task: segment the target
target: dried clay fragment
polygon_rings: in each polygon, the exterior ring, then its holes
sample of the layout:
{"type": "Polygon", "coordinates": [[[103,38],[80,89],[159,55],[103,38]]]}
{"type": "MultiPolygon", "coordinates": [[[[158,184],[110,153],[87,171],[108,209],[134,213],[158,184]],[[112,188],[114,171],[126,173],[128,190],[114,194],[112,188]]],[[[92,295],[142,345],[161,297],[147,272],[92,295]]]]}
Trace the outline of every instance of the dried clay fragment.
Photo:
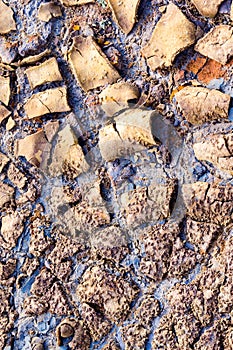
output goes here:
{"type": "Polygon", "coordinates": [[[62,14],[61,10],[59,5],[58,5],[53,2],[49,2],[47,3],[42,3],[39,8],[38,15],[39,20],[46,22],[49,22],[50,19],[56,17],[60,17],[62,14]]]}
{"type": "Polygon", "coordinates": [[[191,1],[195,6],[200,13],[201,14],[204,16],[209,17],[215,17],[218,11],[219,5],[224,1],[222,0],[204,0],[206,1],[200,0],[191,0],[191,1]]]}
{"type": "Polygon", "coordinates": [[[199,40],[195,46],[195,50],[203,55],[208,57],[216,61],[217,61],[223,65],[225,65],[228,61],[233,55],[233,27],[228,25],[219,25],[215,27],[202,38],[199,40]]]}
{"type": "Polygon", "coordinates": [[[128,154],[137,152],[145,149],[145,146],[155,145],[156,143],[153,136],[151,128],[152,126],[152,119],[155,113],[154,111],[147,111],[140,109],[129,109],[121,114],[115,119],[115,123],[106,126],[101,129],[99,135],[99,143],[100,151],[102,156],[106,161],[110,161],[128,154]]]}
{"type": "Polygon", "coordinates": [[[11,186],[10,186],[2,182],[0,182],[0,208],[1,208],[6,204],[11,201],[12,198],[13,200],[14,190],[11,186]]]}
{"type": "Polygon", "coordinates": [[[189,86],[184,88],[175,94],[176,103],[178,108],[184,116],[191,124],[198,125],[214,120],[218,120],[224,118],[228,118],[228,112],[230,101],[230,96],[221,92],[217,90],[211,90],[206,88],[200,87],[193,87],[189,86]]]}
{"type": "Polygon", "coordinates": [[[111,84],[117,81],[120,77],[119,73],[116,70],[110,63],[99,47],[91,37],[87,37],[87,38],[79,36],[74,39],[73,45],[69,53],[68,58],[70,64],[75,76],[79,82],[82,88],[86,91],[99,87],[108,83],[111,84]]]}
{"type": "Polygon", "coordinates": [[[49,168],[49,171],[52,176],[57,176],[65,172],[69,171],[73,178],[88,170],[89,166],[85,159],[81,146],[79,145],[76,137],[73,131],[69,125],[68,125],[58,133],[58,139],[52,157],[52,162],[49,168]]]}
{"type": "Polygon", "coordinates": [[[9,103],[10,97],[10,77],[6,77],[0,76],[0,101],[6,105],[6,107],[9,103]]]}
{"type": "Polygon", "coordinates": [[[0,123],[2,123],[2,121],[8,117],[11,113],[6,107],[0,104],[0,123]]]}
{"type": "Polygon", "coordinates": [[[16,25],[13,17],[13,13],[12,9],[8,6],[1,0],[0,1],[0,34],[4,34],[8,33],[13,30],[16,30],[16,25]]]}
{"type": "Polygon", "coordinates": [[[136,15],[140,0],[134,0],[136,1],[128,0],[124,0],[120,1],[116,0],[108,0],[109,5],[113,12],[115,19],[115,20],[120,27],[123,31],[124,33],[128,34],[132,29],[134,25],[136,19],[136,15]]]}
{"type": "Polygon", "coordinates": [[[94,3],[96,1],[94,0],[62,0],[63,5],[68,6],[82,5],[90,3],[94,3]]]}
{"type": "Polygon", "coordinates": [[[40,166],[43,167],[45,166],[50,153],[50,145],[46,138],[45,134],[43,130],[42,130],[37,131],[37,132],[22,139],[18,139],[16,142],[15,151],[15,155],[16,157],[23,156],[27,159],[27,161],[38,167],[40,166]]]}
{"type": "Polygon", "coordinates": [[[65,87],[57,87],[59,88],[48,89],[42,92],[32,95],[30,99],[26,102],[25,106],[25,111],[29,119],[36,118],[44,115],[49,113],[53,113],[66,112],[70,111],[70,108],[67,102],[67,91],[65,87]]]}
{"type": "Polygon", "coordinates": [[[142,54],[147,60],[148,65],[150,66],[151,70],[155,70],[159,67],[166,67],[170,66],[178,53],[179,53],[195,42],[195,36],[196,28],[194,24],[189,21],[179,9],[178,7],[173,4],[169,4],[167,7],[165,14],[164,14],[157,24],[154,30],[151,38],[147,45],[142,49],[142,54]]]}
{"type": "Polygon", "coordinates": [[[25,70],[30,86],[33,89],[38,86],[49,82],[58,81],[62,81],[62,77],[58,66],[57,60],[53,57],[40,64],[37,66],[31,67],[25,70]]]}
{"type": "Polygon", "coordinates": [[[101,103],[102,108],[108,116],[111,116],[116,113],[123,109],[128,108],[131,101],[134,102],[132,101],[138,100],[139,96],[139,92],[138,88],[133,85],[129,83],[124,82],[120,82],[109,86],[101,92],[99,96],[101,103]]]}
{"type": "Polygon", "coordinates": [[[193,147],[196,158],[201,161],[208,161],[215,165],[219,169],[233,175],[233,133],[226,134],[228,135],[220,134],[215,135],[213,134],[208,135],[205,137],[200,137],[199,141],[194,143],[193,147]]]}

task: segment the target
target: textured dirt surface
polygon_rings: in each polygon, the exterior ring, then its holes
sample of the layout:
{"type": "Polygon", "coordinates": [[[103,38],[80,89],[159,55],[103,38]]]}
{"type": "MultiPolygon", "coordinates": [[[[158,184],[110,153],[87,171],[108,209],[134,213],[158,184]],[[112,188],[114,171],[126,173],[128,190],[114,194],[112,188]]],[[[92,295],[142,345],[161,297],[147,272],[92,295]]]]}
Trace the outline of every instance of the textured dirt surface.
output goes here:
{"type": "Polygon", "coordinates": [[[0,278],[0,349],[7,350],[200,350],[233,350],[233,251],[233,179],[233,82],[232,19],[233,5],[231,1],[167,0],[116,1],[112,0],[72,0],[54,1],[32,0],[0,0],[0,278]]]}

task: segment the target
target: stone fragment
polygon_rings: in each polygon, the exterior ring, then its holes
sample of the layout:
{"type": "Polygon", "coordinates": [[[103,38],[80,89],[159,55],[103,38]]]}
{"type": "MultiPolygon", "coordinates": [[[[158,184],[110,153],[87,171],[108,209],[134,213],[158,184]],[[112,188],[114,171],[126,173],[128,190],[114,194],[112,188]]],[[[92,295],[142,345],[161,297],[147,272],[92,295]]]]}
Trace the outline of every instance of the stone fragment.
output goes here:
{"type": "Polygon", "coordinates": [[[77,296],[82,302],[95,304],[102,314],[111,321],[118,323],[125,318],[129,311],[130,305],[138,293],[138,289],[137,289],[135,284],[131,284],[127,281],[120,275],[118,270],[118,275],[114,274],[114,272],[108,272],[106,268],[96,265],[86,270],[82,277],[81,281],[77,288],[77,296]]]}
{"type": "Polygon", "coordinates": [[[19,66],[22,66],[27,64],[31,64],[36,62],[40,60],[47,55],[48,55],[52,52],[48,49],[46,49],[40,53],[36,55],[28,56],[24,58],[20,61],[18,63],[19,66]]]}
{"type": "Polygon", "coordinates": [[[201,161],[209,161],[219,169],[233,175],[233,133],[225,134],[211,134],[203,138],[201,133],[195,133],[196,137],[199,134],[198,141],[194,143],[193,147],[196,158],[201,161]]]}
{"type": "Polygon", "coordinates": [[[147,146],[155,145],[156,143],[152,133],[152,120],[155,113],[154,111],[147,111],[140,109],[129,109],[121,114],[115,118],[115,123],[107,125],[100,130],[99,137],[99,143],[100,151],[102,156],[106,161],[110,161],[128,154],[134,153],[143,150],[147,146]]]}
{"type": "Polygon", "coordinates": [[[108,0],[108,3],[113,12],[113,13],[115,20],[125,34],[128,34],[132,29],[136,20],[136,16],[140,0],[136,0],[132,2],[131,0],[124,0],[120,1],[116,0],[108,0]]]}
{"type": "Polygon", "coordinates": [[[192,184],[187,184],[183,185],[182,191],[188,215],[194,220],[201,222],[206,222],[213,223],[219,225],[227,225],[231,223],[233,219],[233,209],[231,204],[233,199],[233,186],[229,184],[221,185],[217,182],[211,184],[204,182],[196,182],[192,184]]]}
{"type": "Polygon", "coordinates": [[[4,167],[8,164],[9,160],[9,159],[6,155],[1,152],[0,153],[0,173],[3,171],[4,167]]]}
{"type": "Polygon", "coordinates": [[[59,121],[50,121],[44,125],[44,128],[43,126],[46,136],[46,137],[49,142],[53,142],[52,141],[54,137],[57,133],[59,129],[59,121]]]}
{"type": "Polygon", "coordinates": [[[117,81],[121,77],[117,71],[110,63],[107,58],[103,53],[100,48],[95,42],[92,37],[85,38],[80,36],[75,38],[74,39],[73,44],[68,56],[68,59],[74,74],[76,78],[79,82],[82,88],[86,91],[93,89],[106,84],[111,84],[117,81]]]}
{"type": "Polygon", "coordinates": [[[159,67],[167,67],[171,65],[177,55],[182,51],[191,45],[195,42],[195,34],[196,30],[195,25],[188,20],[179,9],[178,7],[171,3],[167,7],[166,11],[161,18],[157,24],[154,30],[151,38],[147,45],[142,49],[142,54],[147,60],[148,65],[150,66],[151,70],[155,70],[159,67]]]}
{"type": "Polygon", "coordinates": [[[25,72],[27,76],[30,86],[33,89],[38,86],[49,82],[60,81],[62,81],[62,77],[60,72],[59,69],[57,61],[53,56],[52,58],[51,58],[36,66],[26,69],[25,72]]]}
{"type": "Polygon", "coordinates": [[[0,104],[0,123],[1,125],[2,121],[4,121],[11,113],[6,107],[0,104]]]}
{"type": "Polygon", "coordinates": [[[10,97],[10,77],[6,77],[0,76],[0,101],[6,105],[6,107],[9,103],[10,97]]]}
{"type": "Polygon", "coordinates": [[[62,0],[62,3],[66,6],[84,5],[85,4],[92,3],[96,0],[62,0]]]}
{"type": "Polygon", "coordinates": [[[131,228],[136,227],[144,223],[148,223],[170,217],[171,209],[171,202],[176,186],[176,180],[167,180],[164,184],[154,183],[146,187],[139,187],[136,189],[125,193],[121,196],[120,201],[120,205],[122,214],[126,221],[126,225],[131,228]]]}
{"type": "Polygon", "coordinates": [[[101,103],[102,108],[108,116],[111,116],[123,109],[131,107],[130,106],[131,101],[134,102],[139,99],[139,93],[138,88],[129,83],[124,82],[120,82],[109,86],[101,92],[99,96],[101,103]]]}
{"type": "Polygon", "coordinates": [[[29,119],[36,118],[44,115],[49,113],[53,113],[66,112],[70,111],[70,108],[67,102],[67,91],[65,87],[60,87],[56,88],[48,89],[42,92],[37,93],[31,96],[24,106],[26,113],[29,119]]]}
{"type": "Polygon", "coordinates": [[[3,239],[3,242],[1,242],[1,246],[9,250],[15,247],[18,239],[23,232],[24,228],[24,219],[16,210],[14,213],[7,214],[7,215],[2,217],[1,235],[3,239]]]}
{"type": "Polygon", "coordinates": [[[217,90],[212,90],[205,88],[201,87],[197,87],[187,86],[175,94],[175,98],[177,107],[181,112],[184,116],[191,124],[198,125],[214,120],[218,120],[224,118],[228,118],[228,112],[230,101],[230,96],[221,92],[217,90]]]}
{"type": "Polygon", "coordinates": [[[144,349],[146,348],[146,343],[148,339],[149,333],[150,335],[150,330],[141,323],[131,323],[126,325],[121,328],[121,332],[124,343],[124,348],[125,350],[144,349]]]}
{"type": "Polygon", "coordinates": [[[8,179],[12,182],[14,186],[19,187],[17,188],[21,189],[25,186],[27,181],[27,177],[12,163],[10,163],[7,173],[8,179]]]}
{"type": "Polygon", "coordinates": [[[233,30],[232,26],[226,25],[218,25],[211,29],[204,37],[200,39],[195,46],[195,50],[205,56],[217,61],[223,65],[225,65],[228,61],[233,55],[233,30]]]}
{"type": "Polygon", "coordinates": [[[13,118],[11,117],[10,116],[6,124],[6,130],[8,131],[12,130],[15,126],[16,124],[13,118]]]}
{"type": "Polygon", "coordinates": [[[14,189],[10,186],[2,182],[0,182],[0,208],[4,207],[4,205],[10,202],[13,198],[14,193],[14,189]]]}
{"type": "Polygon", "coordinates": [[[230,17],[233,22],[233,2],[231,5],[230,17]]]}
{"type": "Polygon", "coordinates": [[[0,36],[0,58],[2,63],[7,65],[7,69],[13,70],[11,66],[8,66],[13,62],[16,57],[18,52],[17,49],[9,39],[3,36],[0,36]]]}
{"type": "Polygon", "coordinates": [[[13,30],[16,30],[16,26],[15,21],[13,17],[13,13],[12,9],[8,6],[1,0],[0,1],[0,34],[4,34],[8,33],[13,30]]]}
{"type": "Polygon", "coordinates": [[[49,22],[50,19],[55,17],[59,17],[62,16],[62,13],[59,5],[58,5],[53,2],[50,2],[46,3],[41,3],[41,4],[38,11],[38,16],[39,20],[46,22],[49,22]]]}
{"type": "Polygon", "coordinates": [[[201,14],[204,16],[209,17],[215,17],[218,11],[218,9],[223,0],[209,0],[205,1],[201,0],[191,0],[191,1],[195,6],[200,13],[201,14]]]}
{"type": "Polygon", "coordinates": [[[21,156],[25,157],[27,161],[38,167],[41,166],[42,168],[46,166],[47,162],[50,152],[50,148],[51,146],[47,140],[45,134],[43,130],[40,130],[35,133],[28,136],[22,139],[18,139],[16,142],[15,149],[15,156],[17,157],[21,156]]]}
{"type": "Polygon", "coordinates": [[[49,171],[52,176],[57,176],[63,173],[69,173],[74,178],[81,174],[81,173],[86,172],[89,168],[89,166],[85,159],[81,146],[78,145],[77,138],[74,133],[70,126],[71,125],[66,125],[62,130],[58,132],[58,138],[52,157],[52,162],[49,168],[49,171]]]}

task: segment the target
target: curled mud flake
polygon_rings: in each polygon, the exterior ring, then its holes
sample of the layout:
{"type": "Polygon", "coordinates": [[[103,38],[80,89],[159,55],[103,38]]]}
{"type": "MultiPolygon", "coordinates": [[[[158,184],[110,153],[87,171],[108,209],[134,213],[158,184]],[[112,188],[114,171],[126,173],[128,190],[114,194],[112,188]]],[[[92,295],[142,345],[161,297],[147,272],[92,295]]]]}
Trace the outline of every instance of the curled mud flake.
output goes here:
{"type": "Polygon", "coordinates": [[[60,81],[64,80],[63,79],[59,70],[58,64],[56,59],[53,57],[36,66],[32,67],[29,68],[25,70],[30,86],[33,89],[38,86],[49,82],[60,81]]]}
{"type": "Polygon", "coordinates": [[[205,56],[217,61],[223,65],[225,65],[233,55],[233,30],[232,26],[226,25],[218,25],[208,32],[204,37],[200,39],[195,46],[195,50],[205,56]]]}
{"type": "MultiPolygon", "coordinates": [[[[226,135],[216,134],[211,134],[204,138],[202,138],[202,141],[194,143],[193,147],[196,158],[201,161],[206,161],[210,162],[214,165],[219,169],[233,175],[233,159],[232,138],[232,134],[230,133],[226,135]]],[[[201,133],[197,133],[200,135],[201,137],[201,133]]]]}
{"type": "Polygon", "coordinates": [[[26,113],[29,119],[36,118],[42,116],[46,114],[64,112],[70,111],[70,108],[67,102],[67,91],[65,87],[59,87],[57,88],[48,89],[42,92],[37,93],[31,96],[24,106],[26,113]]]}
{"type": "Polygon", "coordinates": [[[203,182],[196,182],[192,184],[187,184],[183,185],[182,190],[184,200],[187,210],[188,215],[194,220],[202,222],[207,222],[214,223],[218,225],[227,225],[231,223],[233,219],[233,210],[232,206],[233,194],[233,186],[229,184],[225,185],[221,185],[217,182],[210,184],[203,182]]]}
{"type": "Polygon", "coordinates": [[[121,77],[117,71],[110,63],[107,58],[103,53],[100,48],[95,42],[92,37],[85,38],[80,36],[75,38],[74,39],[73,44],[68,56],[68,59],[74,74],[76,78],[79,82],[82,88],[86,91],[102,86],[106,84],[111,84],[117,81],[121,77]]]}
{"type": "Polygon", "coordinates": [[[215,17],[218,11],[218,9],[223,0],[209,0],[205,1],[201,0],[191,0],[191,1],[195,6],[200,13],[201,14],[204,16],[209,17],[215,17]]]}
{"type": "Polygon", "coordinates": [[[13,212],[15,213],[7,214],[6,216],[2,217],[2,220],[1,235],[4,241],[5,242],[1,242],[1,246],[2,246],[6,249],[10,249],[14,248],[16,244],[18,239],[22,233],[24,229],[24,218],[22,218],[18,212],[13,212]]]}
{"type": "Polygon", "coordinates": [[[10,90],[10,77],[6,77],[0,76],[0,101],[3,103],[7,106],[9,103],[11,91],[10,90]]]}
{"type": "Polygon", "coordinates": [[[110,331],[112,327],[112,323],[104,317],[101,313],[97,311],[86,303],[82,303],[82,311],[81,313],[83,320],[87,326],[90,332],[90,334],[93,340],[98,340],[107,335],[110,331]]]}
{"type": "Polygon", "coordinates": [[[22,139],[18,139],[16,142],[15,149],[15,156],[17,157],[21,156],[25,157],[27,161],[34,165],[38,167],[42,167],[42,168],[46,166],[47,162],[50,152],[51,145],[50,144],[47,140],[45,136],[44,130],[40,130],[35,133],[28,136],[22,139]]]}
{"type": "Polygon", "coordinates": [[[23,188],[27,182],[27,177],[12,163],[11,163],[8,169],[7,173],[8,179],[12,182],[14,186],[18,187],[19,189],[23,189],[23,188]]]}
{"type": "Polygon", "coordinates": [[[95,266],[85,271],[81,281],[77,289],[77,295],[81,301],[89,304],[90,303],[96,306],[105,317],[111,321],[119,323],[123,319],[127,316],[131,303],[137,295],[139,291],[136,286],[131,284],[127,281],[123,279],[122,275],[116,275],[113,273],[109,273],[106,268],[99,266],[95,266]]]}
{"type": "Polygon", "coordinates": [[[139,96],[139,92],[138,88],[131,84],[126,82],[120,82],[109,86],[101,92],[99,96],[101,103],[102,108],[104,111],[108,116],[112,116],[123,109],[128,108],[130,103],[136,100],[138,100],[139,96]]]}
{"type": "Polygon", "coordinates": [[[128,34],[132,29],[136,20],[136,16],[140,0],[136,0],[132,2],[131,0],[124,0],[120,1],[116,0],[108,0],[109,5],[113,12],[113,13],[115,20],[125,34],[128,34]]]}
{"type": "Polygon", "coordinates": [[[1,152],[0,153],[0,173],[3,171],[4,167],[8,164],[9,160],[9,159],[6,155],[1,152]]]}
{"type": "Polygon", "coordinates": [[[49,2],[47,3],[42,3],[39,8],[38,13],[38,19],[45,22],[49,22],[50,19],[55,17],[59,17],[62,16],[62,13],[59,5],[58,5],[53,2],[49,2]]]}
{"type": "Polygon", "coordinates": [[[10,186],[2,182],[0,182],[0,208],[1,208],[6,204],[10,202],[13,198],[14,194],[14,189],[10,186]]]}
{"type": "Polygon", "coordinates": [[[142,54],[147,60],[148,65],[150,66],[151,70],[155,70],[159,67],[166,67],[170,66],[178,53],[179,53],[194,43],[196,38],[196,28],[194,24],[189,21],[179,9],[178,7],[173,4],[168,4],[166,11],[162,16],[155,28],[151,38],[149,42],[142,50],[142,54]]]}
{"type": "Polygon", "coordinates": [[[222,231],[221,227],[218,225],[212,224],[210,223],[198,222],[189,218],[187,220],[186,233],[187,241],[194,245],[194,246],[201,254],[205,254],[209,249],[212,243],[219,235],[222,231]]]}
{"type": "Polygon", "coordinates": [[[26,57],[17,63],[19,65],[17,66],[22,66],[27,64],[31,64],[36,62],[40,60],[47,55],[48,55],[52,52],[48,49],[45,50],[40,53],[36,55],[26,57]]]}
{"type": "Polygon", "coordinates": [[[184,116],[191,124],[198,125],[214,120],[218,120],[224,118],[228,118],[228,111],[230,103],[230,96],[221,92],[217,90],[211,90],[206,88],[200,87],[193,87],[189,86],[184,88],[175,94],[175,98],[177,107],[181,112],[184,116]]]}
{"type": "Polygon", "coordinates": [[[96,231],[95,233],[91,235],[90,241],[93,255],[96,256],[100,256],[104,259],[107,259],[117,261],[121,261],[124,257],[129,251],[127,244],[127,239],[125,235],[120,228],[115,226],[111,226],[101,230],[96,231]]]}
{"type": "Polygon", "coordinates": [[[11,113],[11,111],[10,111],[4,106],[0,104],[0,125],[11,113]]]}
{"type": "Polygon", "coordinates": [[[123,194],[120,199],[120,203],[122,210],[122,214],[126,221],[126,225],[130,227],[136,227],[144,223],[149,223],[154,221],[161,220],[170,216],[171,210],[171,201],[175,191],[176,187],[176,180],[170,180],[165,184],[153,184],[147,187],[140,187],[136,189],[123,194]]]}
{"type": "Polygon", "coordinates": [[[62,130],[58,132],[58,139],[53,152],[52,162],[49,168],[49,171],[52,176],[57,176],[63,173],[66,174],[70,174],[74,178],[81,174],[81,173],[86,172],[89,168],[89,166],[85,159],[81,146],[78,145],[78,141],[70,125],[66,125],[62,130]]]}
{"type": "Polygon", "coordinates": [[[151,146],[157,144],[153,136],[151,128],[152,126],[152,120],[155,113],[154,111],[146,111],[139,109],[130,109],[115,118],[115,123],[106,126],[101,129],[99,135],[99,143],[100,151],[102,156],[106,161],[110,161],[124,156],[130,154],[143,150],[147,146],[151,146]]]}
{"type": "Polygon", "coordinates": [[[68,6],[82,5],[90,3],[94,3],[96,1],[94,0],[61,0],[63,4],[63,5],[68,6]]]}
{"type": "Polygon", "coordinates": [[[8,33],[13,30],[16,30],[16,26],[15,21],[13,17],[13,13],[12,9],[8,6],[1,0],[0,1],[0,34],[4,34],[8,33]]]}

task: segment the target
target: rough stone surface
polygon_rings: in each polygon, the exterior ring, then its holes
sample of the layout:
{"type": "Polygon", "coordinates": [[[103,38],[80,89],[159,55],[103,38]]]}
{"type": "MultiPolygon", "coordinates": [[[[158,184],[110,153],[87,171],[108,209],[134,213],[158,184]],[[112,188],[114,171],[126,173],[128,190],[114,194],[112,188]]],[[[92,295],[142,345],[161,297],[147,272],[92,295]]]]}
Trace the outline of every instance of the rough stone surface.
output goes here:
{"type": "Polygon", "coordinates": [[[136,15],[140,0],[135,0],[137,1],[132,2],[129,0],[124,0],[120,2],[116,0],[108,0],[108,2],[113,12],[115,20],[123,31],[124,33],[128,34],[132,29],[136,19],[136,15]]]}
{"type": "Polygon", "coordinates": [[[199,0],[192,0],[192,2],[196,7],[200,13],[201,14],[204,16],[211,17],[215,17],[218,11],[218,9],[223,0],[209,0],[205,1],[199,0]]]}
{"type": "Polygon", "coordinates": [[[13,17],[13,10],[8,6],[1,0],[0,3],[0,34],[4,34],[8,33],[13,30],[16,30],[16,26],[15,21],[13,17]]]}

